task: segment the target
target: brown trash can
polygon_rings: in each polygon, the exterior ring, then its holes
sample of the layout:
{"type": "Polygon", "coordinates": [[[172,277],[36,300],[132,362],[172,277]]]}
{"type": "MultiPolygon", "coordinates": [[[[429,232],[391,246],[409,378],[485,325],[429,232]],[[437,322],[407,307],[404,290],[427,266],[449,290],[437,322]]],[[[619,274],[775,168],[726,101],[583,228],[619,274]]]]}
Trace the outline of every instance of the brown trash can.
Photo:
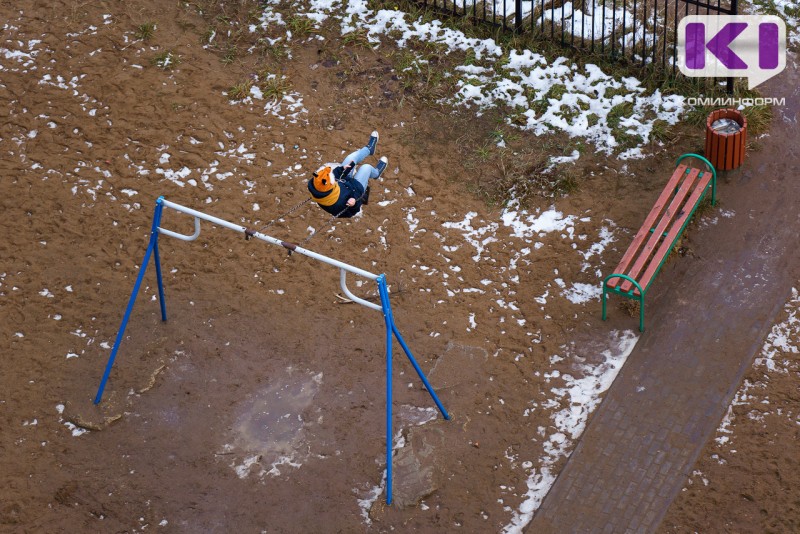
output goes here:
{"type": "Polygon", "coordinates": [[[710,113],[707,119],[706,130],[705,153],[706,157],[717,170],[730,170],[738,168],[744,162],[747,131],[747,122],[742,113],[734,109],[721,109],[710,113]]]}

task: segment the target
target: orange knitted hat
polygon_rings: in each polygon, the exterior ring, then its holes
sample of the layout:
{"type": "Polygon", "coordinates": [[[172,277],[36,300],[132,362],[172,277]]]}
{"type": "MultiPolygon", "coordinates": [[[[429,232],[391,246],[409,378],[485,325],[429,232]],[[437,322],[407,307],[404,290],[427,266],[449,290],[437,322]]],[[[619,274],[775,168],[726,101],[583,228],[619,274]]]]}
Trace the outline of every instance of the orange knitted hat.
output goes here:
{"type": "Polygon", "coordinates": [[[335,182],[331,174],[331,169],[329,166],[325,166],[313,173],[313,182],[314,188],[321,192],[326,192],[332,190],[334,187],[335,182]]]}

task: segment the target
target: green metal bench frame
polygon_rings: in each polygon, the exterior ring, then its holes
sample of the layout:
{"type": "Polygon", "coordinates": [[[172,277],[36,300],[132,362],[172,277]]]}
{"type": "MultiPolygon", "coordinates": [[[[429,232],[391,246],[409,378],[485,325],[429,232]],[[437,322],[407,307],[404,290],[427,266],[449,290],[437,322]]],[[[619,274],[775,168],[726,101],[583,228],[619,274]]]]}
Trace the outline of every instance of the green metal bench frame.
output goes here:
{"type": "Polygon", "coordinates": [[[615,272],[605,277],[602,283],[602,319],[607,320],[607,293],[614,293],[633,300],[638,300],[640,304],[639,330],[644,333],[644,298],[650,286],[657,276],[710,187],[712,206],[716,204],[717,174],[712,164],[705,158],[696,154],[683,154],[676,162],[676,170],[653,208],[620,262],[615,272]],[[698,185],[707,179],[705,175],[709,172],[688,167],[678,176],[678,168],[682,160],[692,157],[705,162],[711,170],[712,177],[698,195],[698,185]],[[664,239],[673,234],[672,242],[665,248],[661,238],[656,239],[650,238],[644,248],[640,250],[648,234],[653,234],[659,226],[664,239]],[[684,219],[676,234],[674,224],[682,218],[685,211],[689,206],[691,210],[684,219]],[[659,244],[661,245],[650,260],[651,251],[659,244]],[[692,195],[697,196],[690,207],[688,202],[692,195]],[[629,268],[632,264],[636,272],[631,277],[629,268]],[[658,264],[654,271],[650,265],[657,260],[658,264]],[[684,185],[687,180],[692,180],[685,190],[684,185]],[[688,195],[687,203],[682,205],[688,195]],[[677,209],[671,212],[674,205],[677,209]],[[649,267],[644,270],[645,264],[649,267]]]}

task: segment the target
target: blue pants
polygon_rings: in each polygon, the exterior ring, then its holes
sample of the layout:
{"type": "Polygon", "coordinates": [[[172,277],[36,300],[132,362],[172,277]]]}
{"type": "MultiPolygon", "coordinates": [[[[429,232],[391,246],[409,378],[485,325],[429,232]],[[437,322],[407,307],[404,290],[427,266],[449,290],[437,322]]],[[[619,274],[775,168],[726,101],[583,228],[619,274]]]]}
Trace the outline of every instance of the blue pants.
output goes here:
{"type": "MultiPolygon", "coordinates": [[[[366,189],[370,178],[374,179],[378,178],[378,170],[369,164],[364,164],[357,168],[354,178],[366,189]]],[[[344,167],[348,166],[352,161],[358,166],[369,154],[369,148],[363,147],[348,155],[341,164],[344,167]]]]}

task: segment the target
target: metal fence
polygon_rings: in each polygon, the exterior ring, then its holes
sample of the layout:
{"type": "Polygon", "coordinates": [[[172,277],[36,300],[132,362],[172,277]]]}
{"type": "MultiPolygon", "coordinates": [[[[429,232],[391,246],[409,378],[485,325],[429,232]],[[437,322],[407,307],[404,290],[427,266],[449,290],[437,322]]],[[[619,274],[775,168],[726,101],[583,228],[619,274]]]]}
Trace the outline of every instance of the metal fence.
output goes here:
{"type": "Polygon", "coordinates": [[[528,33],[558,41],[563,45],[627,61],[643,67],[651,67],[674,75],[677,71],[677,31],[680,20],[687,15],[714,15],[737,14],[737,0],[611,0],[415,0],[417,4],[456,17],[466,17],[477,23],[482,23],[517,33],[528,33]]]}

